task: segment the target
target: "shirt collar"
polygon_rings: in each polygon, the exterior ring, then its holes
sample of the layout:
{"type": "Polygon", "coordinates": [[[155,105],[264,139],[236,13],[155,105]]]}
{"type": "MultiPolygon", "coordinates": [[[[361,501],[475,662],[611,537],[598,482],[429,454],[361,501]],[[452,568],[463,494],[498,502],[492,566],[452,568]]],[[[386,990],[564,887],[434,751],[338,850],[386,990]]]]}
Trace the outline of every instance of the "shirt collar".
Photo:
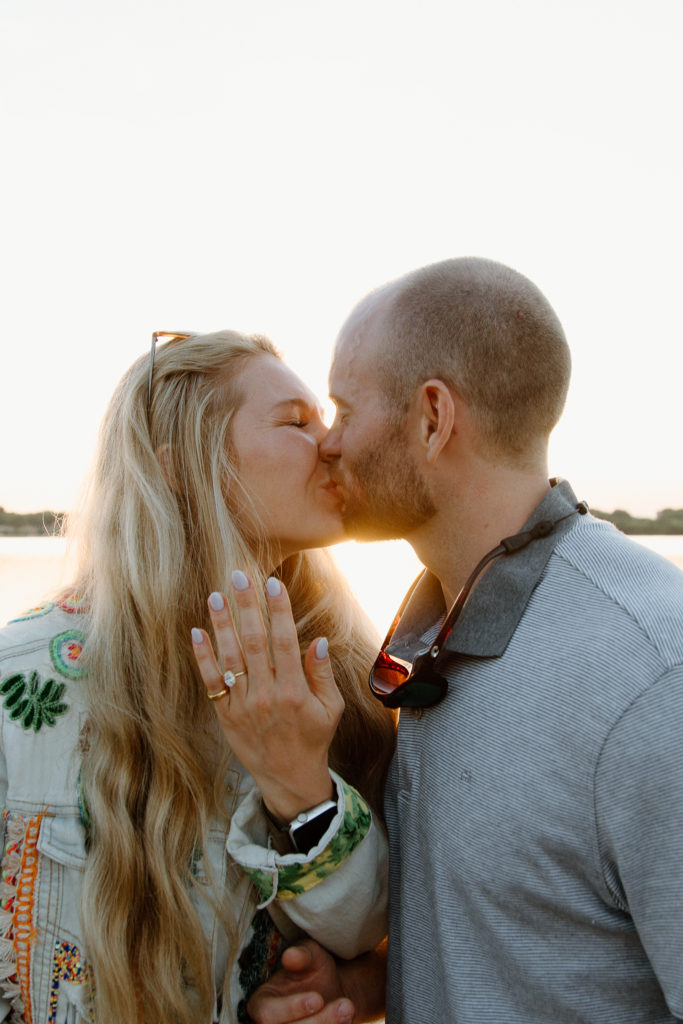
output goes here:
{"type": "MultiPolygon", "coordinates": [[[[542,520],[561,520],[548,536],[536,539],[516,553],[501,556],[490,564],[481,578],[475,584],[466,604],[443,647],[450,652],[483,657],[495,657],[503,654],[523,614],[533,591],[542,577],[547,562],[560,537],[575,525],[576,519],[570,514],[577,508],[577,499],[567,481],[551,480],[551,489],[526,522],[522,532],[529,530],[542,520]]],[[[388,649],[390,653],[399,655],[402,648],[412,647],[424,633],[446,614],[440,581],[426,569],[407,603],[388,649]]]]}

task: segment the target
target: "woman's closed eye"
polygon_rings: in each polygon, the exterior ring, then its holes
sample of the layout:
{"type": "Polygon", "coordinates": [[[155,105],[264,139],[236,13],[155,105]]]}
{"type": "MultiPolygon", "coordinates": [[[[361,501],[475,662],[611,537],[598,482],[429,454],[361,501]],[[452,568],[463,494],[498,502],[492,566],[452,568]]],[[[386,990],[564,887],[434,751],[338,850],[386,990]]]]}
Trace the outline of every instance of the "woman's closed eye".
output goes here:
{"type": "Polygon", "coordinates": [[[275,426],[291,427],[311,435],[316,435],[325,428],[323,416],[323,409],[303,400],[283,400],[273,410],[273,422],[275,426]]]}
{"type": "Polygon", "coordinates": [[[284,417],[276,421],[276,425],[283,426],[290,426],[302,429],[308,426],[311,422],[310,418],[302,416],[294,416],[292,417],[284,417]]]}

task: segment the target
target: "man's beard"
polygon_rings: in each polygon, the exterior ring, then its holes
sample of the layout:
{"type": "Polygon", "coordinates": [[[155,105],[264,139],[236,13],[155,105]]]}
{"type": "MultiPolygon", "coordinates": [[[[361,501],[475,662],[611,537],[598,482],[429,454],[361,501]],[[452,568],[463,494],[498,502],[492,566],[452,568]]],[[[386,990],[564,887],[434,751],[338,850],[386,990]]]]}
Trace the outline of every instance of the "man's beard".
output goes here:
{"type": "Polygon", "coordinates": [[[341,480],[345,501],[342,515],[345,532],[354,539],[368,541],[404,538],[434,515],[436,510],[425,484],[408,451],[403,429],[390,427],[380,439],[360,453],[347,467],[352,481],[341,480]]]}

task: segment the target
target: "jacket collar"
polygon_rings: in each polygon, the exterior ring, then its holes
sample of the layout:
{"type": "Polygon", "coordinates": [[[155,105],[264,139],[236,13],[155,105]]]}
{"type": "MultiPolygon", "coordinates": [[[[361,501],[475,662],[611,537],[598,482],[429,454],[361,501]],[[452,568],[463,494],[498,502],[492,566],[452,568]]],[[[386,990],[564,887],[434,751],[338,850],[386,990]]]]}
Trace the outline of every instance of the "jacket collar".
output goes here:
{"type": "MultiPolygon", "coordinates": [[[[571,513],[577,509],[577,499],[567,481],[551,480],[551,489],[529,518],[521,532],[529,530],[542,520],[560,521],[549,535],[536,539],[517,552],[504,555],[492,562],[474,586],[467,602],[444,645],[444,649],[454,653],[483,657],[494,657],[502,655],[517,627],[532,594],[559,539],[576,525],[576,518],[571,513]]],[[[423,634],[443,618],[446,612],[440,582],[429,570],[425,570],[403,611],[388,649],[389,653],[400,654],[401,649],[413,647],[423,634]]]]}

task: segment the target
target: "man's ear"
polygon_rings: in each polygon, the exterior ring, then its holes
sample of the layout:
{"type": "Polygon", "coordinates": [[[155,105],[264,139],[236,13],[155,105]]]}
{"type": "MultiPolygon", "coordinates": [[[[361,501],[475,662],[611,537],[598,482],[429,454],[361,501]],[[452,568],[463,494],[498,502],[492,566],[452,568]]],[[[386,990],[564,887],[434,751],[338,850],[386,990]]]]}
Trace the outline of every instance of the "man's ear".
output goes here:
{"type": "Polygon", "coordinates": [[[453,434],[456,417],[453,395],[447,385],[439,379],[430,379],[422,385],[419,396],[420,436],[424,448],[427,462],[433,465],[453,434]]]}
{"type": "Polygon", "coordinates": [[[170,445],[164,444],[155,449],[155,455],[168,485],[172,491],[176,492],[179,488],[177,483],[170,445]]]}

